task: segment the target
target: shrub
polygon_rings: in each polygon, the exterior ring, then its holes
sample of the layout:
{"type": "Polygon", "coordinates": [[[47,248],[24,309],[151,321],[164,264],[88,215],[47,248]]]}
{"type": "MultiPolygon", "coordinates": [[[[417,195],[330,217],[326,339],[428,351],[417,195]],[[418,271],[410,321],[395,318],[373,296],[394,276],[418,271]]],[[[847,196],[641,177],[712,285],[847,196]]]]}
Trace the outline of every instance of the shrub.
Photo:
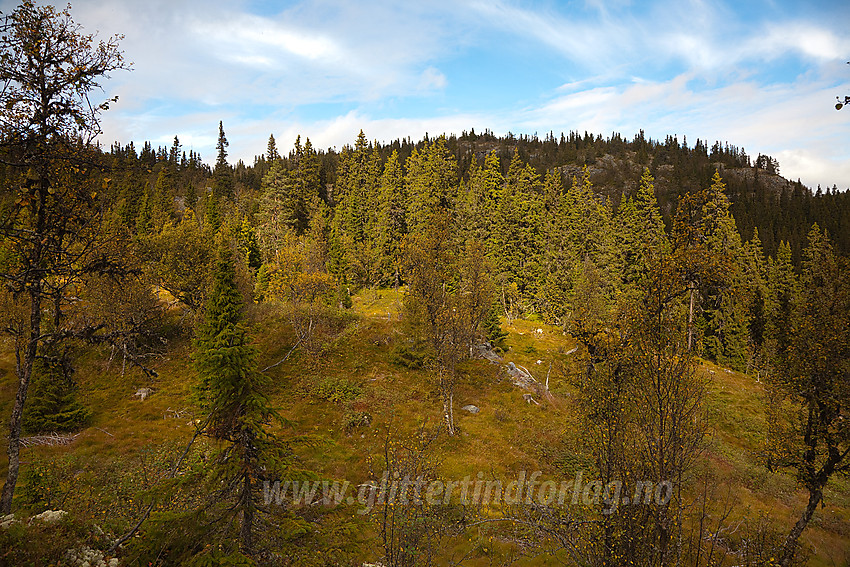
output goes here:
{"type": "Polygon", "coordinates": [[[415,348],[411,348],[406,345],[398,345],[392,350],[391,359],[393,363],[411,369],[421,369],[425,364],[427,357],[426,353],[421,350],[415,348]]]}
{"type": "Polygon", "coordinates": [[[314,389],[314,393],[318,398],[339,404],[350,402],[355,400],[363,394],[363,390],[361,386],[343,378],[335,377],[326,377],[317,384],[314,389]]]}
{"type": "Polygon", "coordinates": [[[496,352],[505,352],[505,343],[508,333],[502,330],[500,322],[499,313],[500,305],[495,303],[482,323],[482,327],[485,332],[487,340],[489,341],[496,352]]]}
{"type": "Polygon", "coordinates": [[[30,433],[70,431],[84,426],[89,420],[91,412],[76,400],[77,386],[70,377],[73,371],[66,357],[59,360],[38,360],[33,369],[33,376],[30,394],[23,418],[23,428],[30,433]]]}
{"type": "Polygon", "coordinates": [[[363,411],[349,410],[344,413],[342,420],[343,429],[347,432],[351,432],[355,429],[362,427],[368,427],[372,421],[372,416],[367,412],[363,411]]]}

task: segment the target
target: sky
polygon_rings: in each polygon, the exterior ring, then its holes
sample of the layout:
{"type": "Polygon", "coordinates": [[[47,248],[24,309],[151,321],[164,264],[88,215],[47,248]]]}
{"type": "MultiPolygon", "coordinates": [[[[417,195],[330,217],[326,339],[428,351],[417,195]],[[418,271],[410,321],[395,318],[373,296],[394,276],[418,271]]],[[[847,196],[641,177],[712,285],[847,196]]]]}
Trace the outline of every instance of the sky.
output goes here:
{"type": "MultiPolygon", "coordinates": [[[[781,175],[811,186],[850,188],[850,107],[836,111],[836,97],[850,94],[850,2],[843,0],[628,1],[624,0],[537,1],[493,0],[319,0],[296,2],[257,0],[76,0],[70,9],[74,20],[101,38],[123,33],[122,48],[133,71],[116,71],[104,84],[103,97],[118,95],[120,100],[103,116],[101,142],[105,147],[114,142],[170,146],[176,134],[185,149],[198,151],[209,164],[214,160],[219,121],[223,121],[231,164],[264,153],[270,133],[284,154],[298,136],[309,137],[315,148],[338,148],[353,143],[361,128],[369,139],[383,142],[471,130],[534,135],[574,131],[631,138],[641,130],[656,140],[674,134],[692,146],[698,140],[727,142],[744,148],[749,155],[768,154],[779,160],[781,175]]],[[[9,13],[18,2],[0,0],[1,12],[9,13]]]]}

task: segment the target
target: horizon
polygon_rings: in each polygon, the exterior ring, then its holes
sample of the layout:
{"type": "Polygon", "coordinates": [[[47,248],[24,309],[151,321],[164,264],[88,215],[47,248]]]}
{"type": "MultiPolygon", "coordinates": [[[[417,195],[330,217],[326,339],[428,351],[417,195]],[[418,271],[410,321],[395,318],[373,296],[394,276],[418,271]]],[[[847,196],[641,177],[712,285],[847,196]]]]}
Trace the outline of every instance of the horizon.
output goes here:
{"type": "MultiPolygon", "coordinates": [[[[778,160],[782,177],[815,187],[850,189],[850,109],[835,110],[836,97],[850,95],[850,38],[842,27],[850,18],[850,5],[837,2],[760,1],[753,3],[711,2],[602,2],[438,1],[423,5],[373,1],[354,5],[343,2],[276,2],[257,0],[138,4],[129,0],[79,0],[70,7],[74,20],[99,39],[123,33],[120,46],[134,70],[114,73],[104,84],[103,97],[120,96],[103,118],[99,144],[170,146],[176,135],[186,151],[199,152],[206,163],[214,162],[219,120],[229,140],[229,161],[249,164],[264,152],[271,133],[282,155],[290,151],[297,135],[310,139],[316,149],[338,149],[353,143],[359,131],[379,143],[472,131],[533,136],[587,131],[606,138],[615,132],[630,140],[642,130],[655,141],[674,135],[681,140],[730,143],[752,155],[765,154],[778,160]]],[[[13,11],[16,2],[0,0],[2,13],[13,11]]]]}

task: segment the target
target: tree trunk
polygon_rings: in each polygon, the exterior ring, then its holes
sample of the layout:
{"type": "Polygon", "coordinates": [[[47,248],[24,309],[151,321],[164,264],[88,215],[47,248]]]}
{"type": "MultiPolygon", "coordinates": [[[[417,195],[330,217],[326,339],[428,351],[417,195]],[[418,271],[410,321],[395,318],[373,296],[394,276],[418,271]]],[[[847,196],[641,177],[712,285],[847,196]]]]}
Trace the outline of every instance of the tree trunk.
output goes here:
{"type": "Polygon", "coordinates": [[[696,294],[696,287],[694,282],[691,282],[690,287],[690,300],[688,322],[688,349],[689,353],[692,349],[693,337],[693,324],[694,310],[696,294]]]}
{"type": "Polygon", "coordinates": [[[453,420],[453,384],[450,383],[443,374],[443,370],[440,368],[440,388],[443,401],[443,412],[449,436],[454,436],[455,432],[453,420]]]}
{"type": "Polygon", "coordinates": [[[455,430],[453,415],[453,387],[449,393],[448,406],[448,410],[450,434],[454,436],[455,430]]]}
{"type": "Polygon", "coordinates": [[[822,487],[810,492],[809,501],[802,515],[789,534],[783,546],[784,550],[780,563],[780,567],[789,567],[796,553],[798,540],[814,513],[823,496],[822,487]]]}
{"type": "Polygon", "coordinates": [[[18,387],[11,416],[7,455],[9,462],[7,476],[0,498],[0,514],[6,515],[11,513],[13,496],[19,473],[20,459],[20,440],[22,428],[22,418],[34,362],[36,358],[38,344],[40,337],[41,298],[40,285],[34,284],[30,292],[31,305],[30,328],[30,335],[21,361],[20,349],[16,347],[16,372],[18,376],[18,387]]]}
{"type": "Polygon", "coordinates": [[[242,542],[242,552],[249,556],[253,554],[253,543],[252,530],[254,519],[254,514],[252,493],[251,480],[250,474],[247,472],[244,474],[243,485],[242,503],[243,511],[242,523],[240,527],[240,534],[242,542]]]}
{"type": "Polygon", "coordinates": [[[444,394],[443,399],[444,419],[445,419],[449,436],[454,436],[455,433],[454,428],[453,420],[452,403],[452,398],[451,394],[448,395],[444,394]]]}

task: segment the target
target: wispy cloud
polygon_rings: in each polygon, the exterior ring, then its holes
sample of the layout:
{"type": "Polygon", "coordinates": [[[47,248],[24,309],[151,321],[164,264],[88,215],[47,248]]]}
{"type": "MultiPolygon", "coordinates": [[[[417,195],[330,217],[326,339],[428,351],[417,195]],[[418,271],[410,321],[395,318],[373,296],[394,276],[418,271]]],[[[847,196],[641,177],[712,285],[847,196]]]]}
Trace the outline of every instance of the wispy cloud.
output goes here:
{"type": "MultiPolygon", "coordinates": [[[[168,144],[176,133],[186,145],[212,158],[217,122],[223,119],[231,144],[231,157],[249,161],[262,151],[270,131],[285,145],[300,132],[321,147],[349,144],[362,127],[370,138],[382,139],[488,128],[498,133],[585,130],[606,134],[616,130],[629,137],[640,129],[657,138],[668,134],[724,140],[779,158],[784,174],[811,184],[850,186],[849,111],[834,111],[835,96],[850,94],[850,39],[844,25],[850,18],[850,6],[800,5],[789,0],[645,2],[587,0],[567,3],[518,0],[437,0],[422,2],[320,0],[291,2],[284,6],[227,0],[151,1],[142,8],[135,0],[76,0],[71,12],[87,30],[126,34],[122,45],[135,71],[116,74],[105,86],[121,100],[104,118],[105,139],[168,144]]],[[[14,10],[15,0],[0,0],[0,11],[14,10]]]]}
{"type": "Polygon", "coordinates": [[[337,63],[342,59],[341,50],[331,38],[320,33],[309,33],[304,30],[290,29],[281,24],[262,17],[241,14],[237,14],[232,18],[224,21],[198,20],[192,23],[189,33],[194,34],[197,42],[208,45],[222,59],[243,59],[249,61],[260,60],[264,67],[273,64],[290,55],[315,62],[337,63]]]}

